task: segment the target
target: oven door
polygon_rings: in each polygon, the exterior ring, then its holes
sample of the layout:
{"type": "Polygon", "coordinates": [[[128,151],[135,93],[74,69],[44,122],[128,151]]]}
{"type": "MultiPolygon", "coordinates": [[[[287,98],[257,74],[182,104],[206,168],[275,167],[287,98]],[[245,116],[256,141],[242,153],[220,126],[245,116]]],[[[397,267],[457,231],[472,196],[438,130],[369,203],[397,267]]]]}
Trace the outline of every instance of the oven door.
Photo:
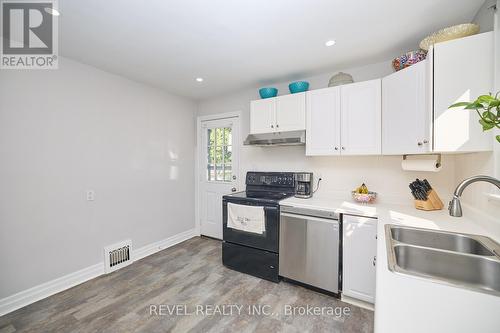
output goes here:
{"type": "Polygon", "coordinates": [[[278,253],[279,245],[279,206],[275,205],[268,205],[250,201],[234,201],[223,199],[223,240],[229,242],[241,245],[278,253]],[[265,215],[265,232],[262,234],[258,234],[230,228],[227,225],[228,214],[227,209],[227,203],[229,202],[241,205],[247,205],[263,207],[265,215]]]}

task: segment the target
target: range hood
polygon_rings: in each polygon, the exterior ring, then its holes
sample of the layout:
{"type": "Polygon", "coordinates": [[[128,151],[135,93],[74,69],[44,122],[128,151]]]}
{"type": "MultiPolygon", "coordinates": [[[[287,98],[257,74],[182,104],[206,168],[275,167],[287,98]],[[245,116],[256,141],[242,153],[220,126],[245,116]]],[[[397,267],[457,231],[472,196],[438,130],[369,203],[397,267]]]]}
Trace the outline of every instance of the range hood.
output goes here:
{"type": "Polygon", "coordinates": [[[305,130],[297,131],[277,132],[273,133],[253,134],[249,134],[244,142],[244,145],[263,146],[275,146],[298,145],[305,145],[305,130]]]}

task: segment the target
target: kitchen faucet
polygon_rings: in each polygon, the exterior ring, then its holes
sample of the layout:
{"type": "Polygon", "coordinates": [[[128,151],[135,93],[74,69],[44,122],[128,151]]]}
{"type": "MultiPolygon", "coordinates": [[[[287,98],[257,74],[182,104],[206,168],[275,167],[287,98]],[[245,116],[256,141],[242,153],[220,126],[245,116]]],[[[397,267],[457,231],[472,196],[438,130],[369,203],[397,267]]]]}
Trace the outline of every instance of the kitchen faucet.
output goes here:
{"type": "Polygon", "coordinates": [[[466,187],[472,183],[482,181],[490,183],[496,186],[500,189],[500,180],[493,177],[482,175],[477,175],[479,176],[474,176],[466,179],[461,182],[456,188],[452,199],[449,203],[449,207],[448,208],[450,216],[458,217],[462,217],[462,210],[460,201],[460,197],[466,187]]]}

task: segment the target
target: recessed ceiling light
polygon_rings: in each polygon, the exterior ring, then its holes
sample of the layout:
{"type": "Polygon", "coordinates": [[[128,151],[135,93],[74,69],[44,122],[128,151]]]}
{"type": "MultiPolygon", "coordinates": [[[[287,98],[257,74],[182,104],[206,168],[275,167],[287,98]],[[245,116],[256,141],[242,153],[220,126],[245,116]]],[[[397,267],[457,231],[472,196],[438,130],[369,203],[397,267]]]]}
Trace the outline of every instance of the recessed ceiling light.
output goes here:
{"type": "Polygon", "coordinates": [[[204,79],[200,77],[199,77],[195,79],[197,80],[195,81],[199,82],[203,82],[204,79]]]}
{"type": "Polygon", "coordinates": [[[328,47],[332,46],[336,44],[336,41],[334,40],[330,40],[328,41],[324,44],[328,47]]]}
{"type": "Polygon", "coordinates": [[[47,13],[52,15],[54,16],[58,16],[61,14],[56,9],[49,7],[45,7],[44,9],[47,13]]]}

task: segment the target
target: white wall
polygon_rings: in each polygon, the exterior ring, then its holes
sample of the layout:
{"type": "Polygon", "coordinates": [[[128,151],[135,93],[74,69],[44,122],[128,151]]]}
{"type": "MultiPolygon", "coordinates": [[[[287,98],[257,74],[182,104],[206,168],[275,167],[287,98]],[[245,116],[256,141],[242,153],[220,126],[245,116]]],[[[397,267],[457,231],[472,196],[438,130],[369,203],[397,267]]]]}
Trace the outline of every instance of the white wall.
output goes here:
{"type": "MultiPolygon", "coordinates": [[[[466,154],[457,156],[456,177],[456,183],[470,176],[481,174],[490,175],[500,179],[500,144],[494,138],[494,152],[490,152],[471,154],[466,154]]],[[[500,202],[488,198],[487,194],[494,193],[500,193],[494,186],[486,183],[477,183],[470,186],[464,191],[463,198],[463,202],[490,216],[497,217],[499,231],[500,229],[500,202]]],[[[500,91],[500,0],[498,0],[494,23],[495,29],[495,92],[500,91]]],[[[486,1],[489,7],[492,1],[486,1]]],[[[496,135],[500,134],[500,131],[496,130],[496,135]]],[[[481,13],[481,9],[476,16],[477,17],[481,13]]],[[[493,13],[490,8],[488,12],[493,13]]]]}
{"type": "MultiPolygon", "coordinates": [[[[442,171],[438,173],[404,172],[401,168],[401,157],[394,156],[356,157],[305,157],[305,147],[274,147],[270,148],[242,146],[240,156],[240,179],[244,179],[245,171],[312,171],[316,176],[320,175],[323,179],[319,195],[328,193],[341,197],[348,197],[351,190],[365,182],[371,190],[379,192],[379,202],[411,203],[412,197],[408,188],[408,184],[417,177],[426,178],[433,184],[444,201],[448,200],[455,182],[454,167],[454,156],[446,156],[443,161],[444,167],[442,171]]],[[[249,131],[249,112],[250,100],[258,99],[258,86],[226,96],[201,101],[198,106],[198,115],[205,115],[236,111],[242,111],[243,140],[249,131]]],[[[362,81],[382,77],[393,72],[390,61],[341,71],[352,74],[355,81],[362,81]]],[[[334,71],[305,79],[311,83],[310,89],[316,89],[326,87],[331,76],[338,71],[334,71]]],[[[287,82],[270,85],[279,88],[279,94],[288,94],[287,82]]]]}
{"type": "Polygon", "coordinates": [[[486,0],[475,15],[472,21],[474,23],[479,24],[480,28],[480,32],[485,32],[494,30],[494,11],[490,8],[495,4],[497,0],[486,0]]]}
{"type": "Polygon", "coordinates": [[[60,70],[48,71],[1,71],[0,79],[0,299],[39,284],[103,261],[103,246],[129,238],[137,248],[194,228],[194,187],[193,176],[195,136],[194,121],[196,103],[67,59],[60,59],[60,70]],[[87,202],[84,195],[87,189],[95,190],[95,201],[87,202]]]}

